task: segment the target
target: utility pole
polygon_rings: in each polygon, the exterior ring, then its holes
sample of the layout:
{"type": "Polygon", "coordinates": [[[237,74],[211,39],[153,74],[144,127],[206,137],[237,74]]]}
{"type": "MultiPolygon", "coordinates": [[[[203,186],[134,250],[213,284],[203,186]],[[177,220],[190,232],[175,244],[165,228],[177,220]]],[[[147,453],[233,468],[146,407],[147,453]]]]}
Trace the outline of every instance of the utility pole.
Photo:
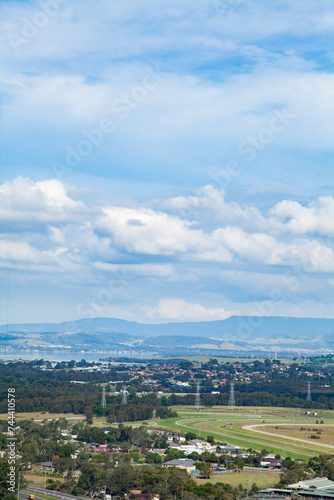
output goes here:
{"type": "Polygon", "coordinates": [[[233,383],[231,383],[230,386],[230,395],[228,405],[228,409],[233,411],[234,409],[235,411],[235,403],[234,388],[235,384],[233,383]]]}
{"type": "Polygon", "coordinates": [[[101,403],[103,408],[106,408],[106,391],[105,386],[103,386],[103,390],[101,403]]]}
{"type": "Polygon", "coordinates": [[[200,383],[198,380],[196,383],[196,388],[195,403],[194,405],[196,410],[199,411],[201,407],[200,398],[200,383]]]}
{"type": "Polygon", "coordinates": [[[126,386],[123,386],[122,394],[123,392],[122,399],[122,404],[127,404],[127,395],[126,386]]]}
{"type": "Polygon", "coordinates": [[[19,500],[20,496],[19,498],[20,483],[20,471],[18,474],[18,485],[17,496],[17,500],[19,500]]]}
{"type": "Polygon", "coordinates": [[[311,401],[312,400],[311,395],[311,382],[307,382],[308,387],[307,390],[307,395],[306,399],[307,401],[311,401]]]}

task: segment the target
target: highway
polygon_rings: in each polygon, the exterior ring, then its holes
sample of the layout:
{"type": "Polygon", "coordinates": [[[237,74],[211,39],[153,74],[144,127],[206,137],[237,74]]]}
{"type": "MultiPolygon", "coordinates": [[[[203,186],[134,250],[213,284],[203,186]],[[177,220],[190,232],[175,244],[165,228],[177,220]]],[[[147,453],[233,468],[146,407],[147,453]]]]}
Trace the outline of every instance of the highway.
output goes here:
{"type": "Polygon", "coordinates": [[[50,490],[46,490],[39,488],[35,488],[29,487],[21,493],[20,494],[20,499],[23,500],[27,500],[29,494],[33,494],[35,495],[35,499],[33,500],[46,500],[43,498],[38,496],[38,493],[61,500],[86,500],[90,497],[75,496],[62,492],[50,490]]]}

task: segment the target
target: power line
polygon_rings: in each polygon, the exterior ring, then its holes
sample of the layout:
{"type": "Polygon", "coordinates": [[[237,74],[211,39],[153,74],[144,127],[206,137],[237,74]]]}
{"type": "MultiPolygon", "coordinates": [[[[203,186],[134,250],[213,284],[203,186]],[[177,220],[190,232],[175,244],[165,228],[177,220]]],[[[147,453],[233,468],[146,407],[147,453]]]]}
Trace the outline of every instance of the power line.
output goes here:
{"type": "Polygon", "coordinates": [[[127,395],[126,386],[123,386],[122,394],[123,392],[122,399],[122,404],[127,404],[127,395]]]}
{"type": "Polygon", "coordinates": [[[195,405],[195,409],[199,411],[201,407],[200,396],[200,382],[196,382],[196,389],[195,402],[194,407],[195,405]]]}
{"type": "Polygon", "coordinates": [[[233,383],[231,383],[230,386],[230,395],[228,405],[228,409],[231,410],[235,410],[235,401],[234,388],[235,384],[233,383]]]}
{"type": "Polygon", "coordinates": [[[106,408],[106,390],[104,385],[103,388],[102,399],[101,403],[103,408],[106,408]]]}
{"type": "Polygon", "coordinates": [[[308,385],[307,391],[307,395],[306,399],[307,401],[311,401],[312,400],[311,393],[311,382],[307,382],[307,387],[308,385]]]}

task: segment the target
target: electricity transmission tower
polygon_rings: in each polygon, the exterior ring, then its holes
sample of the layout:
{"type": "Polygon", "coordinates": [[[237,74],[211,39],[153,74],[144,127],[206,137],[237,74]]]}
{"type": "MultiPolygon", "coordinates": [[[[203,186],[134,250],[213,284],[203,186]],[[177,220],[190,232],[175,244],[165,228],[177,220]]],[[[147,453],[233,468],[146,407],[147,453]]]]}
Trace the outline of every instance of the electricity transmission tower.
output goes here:
{"type": "Polygon", "coordinates": [[[123,386],[122,395],[122,404],[127,404],[127,395],[126,386],[123,386]]]}
{"type": "Polygon", "coordinates": [[[312,400],[311,395],[311,382],[307,382],[308,387],[307,390],[307,395],[306,399],[307,401],[311,401],[312,400]]]}
{"type": "Polygon", "coordinates": [[[230,395],[228,405],[228,409],[231,410],[235,410],[235,403],[234,386],[236,384],[232,383],[230,385],[230,395]]]}
{"type": "Polygon", "coordinates": [[[103,408],[106,408],[106,391],[105,386],[103,386],[103,390],[101,403],[103,408]]]}
{"type": "Polygon", "coordinates": [[[200,400],[200,382],[196,382],[196,388],[195,403],[194,405],[196,410],[200,410],[201,405],[200,400]]]}

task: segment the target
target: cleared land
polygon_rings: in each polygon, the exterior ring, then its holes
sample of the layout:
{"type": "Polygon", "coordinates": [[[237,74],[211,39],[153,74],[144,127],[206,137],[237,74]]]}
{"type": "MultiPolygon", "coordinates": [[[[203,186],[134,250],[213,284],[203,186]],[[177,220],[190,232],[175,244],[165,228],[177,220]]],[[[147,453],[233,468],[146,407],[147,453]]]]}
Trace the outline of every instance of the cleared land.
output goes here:
{"type": "Polygon", "coordinates": [[[39,488],[44,488],[45,484],[45,479],[47,482],[47,479],[59,480],[60,482],[64,482],[64,478],[62,477],[55,476],[54,477],[52,473],[46,473],[46,475],[42,474],[43,473],[38,474],[26,472],[24,474],[24,478],[29,482],[28,486],[39,488]]]}
{"type": "Polygon", "coordinates": [[[196,478],[195,480],[197,484],[204,484],[208,482],[213,483],[219,483],[219,482],[232,485],[234,487],[240,484],[247,488],[247,480],[250,489],[254,482],[260,489],[270,487],[278,483],[280,479],[280,475],[277,473],[249,471],[243,471],[239,472],[226,474],[213,475],[208,479],[200,479],[196,478]]]}
{"type": "MultiPolygon", "coordinates": [[[[40,412],[25,412],[21,413],[16,413],[15,416],[16,420],[33,419],[39,421],[43,421],[44,419],[51,420],[56,419],[65,418],[69,420],[75,420],[79,421],[85,419],[85,415],[81,415],[70,413],[62,413],[58,414],[56,413],[40,412]]],[[[0,416],[0,420],[8,420],[8,414],[3,412],[0,416]]]]}
{"type": "Polygon", "coordinates": [[[250,426],[253,430],[264,431],[267,433],[283,437],[287,437],[300,440],[313,439],[315,435],[317,443],[329,446],[334,445],[334,424],[330,425],[316,424],[310,424],[309,423],[300,425],[288,424],[283,425],[277,424],[254,426],[250,426]]]}

